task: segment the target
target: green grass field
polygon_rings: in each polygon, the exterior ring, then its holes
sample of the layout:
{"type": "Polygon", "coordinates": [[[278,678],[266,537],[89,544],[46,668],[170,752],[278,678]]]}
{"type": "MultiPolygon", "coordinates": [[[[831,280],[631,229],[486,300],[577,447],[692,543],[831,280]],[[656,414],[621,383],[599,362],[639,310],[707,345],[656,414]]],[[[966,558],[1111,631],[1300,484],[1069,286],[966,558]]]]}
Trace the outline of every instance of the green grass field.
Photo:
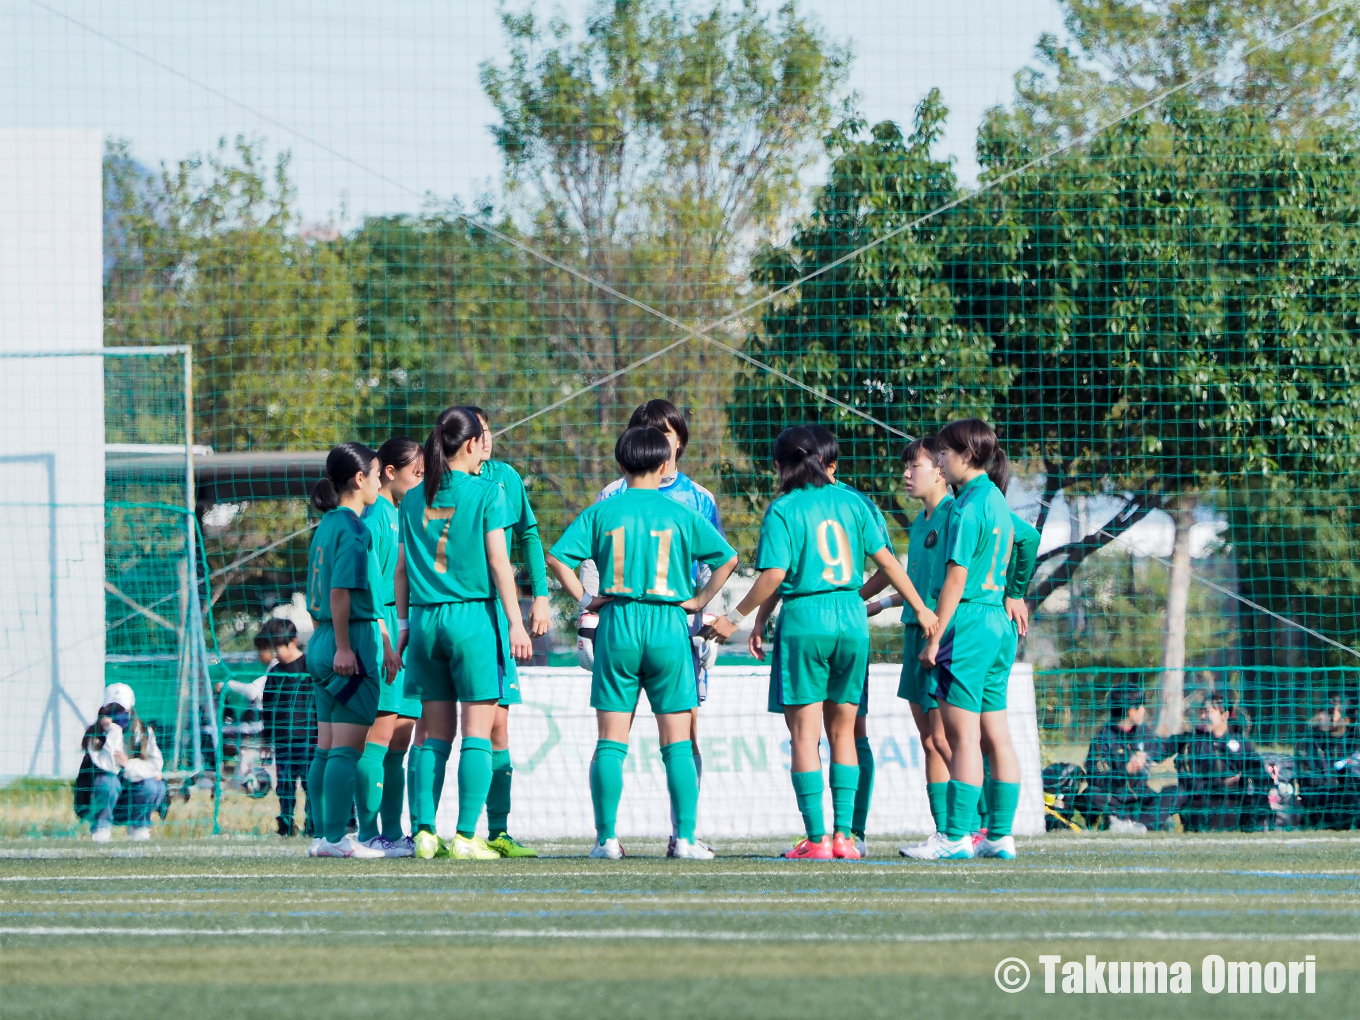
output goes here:
{"type": "Polygon", "coordinates": [[[1069,836],[1022,840],[1020,861],[911,864],[884,838],[868,862],[827,864],[777,861],[778,844],[719,844],[724,856],[711,863],[667,862],[659,842],[632,842],[624,862],[588,861],[581,845],[553,845],[546,860],[498,863],[310,860],[300,844],[249,838],[93,846],[68,839],[0,842],[0,1014],[7,1020],[98,1015],[102,1018],[316,1016],[752,1018],[954,1016],[1017,1017],[1355,1017],[1360,999],[1360,837],[1343,834],[1125,837],[1069,836]],[[1187,995],[1045,995],[1038,957],[1048,952],[1069,959],[1189,961],[1195,991],[1187,995]],[[1317,960],[1316,994],[1210,995],[1201,989],[1201,960],[1212,952],[1231,960],[1317,960]],[[1033,972],[1028,988],[1012,995],[998,990],[993,969],[1004,957],[1022,958],[1033,972]]]}

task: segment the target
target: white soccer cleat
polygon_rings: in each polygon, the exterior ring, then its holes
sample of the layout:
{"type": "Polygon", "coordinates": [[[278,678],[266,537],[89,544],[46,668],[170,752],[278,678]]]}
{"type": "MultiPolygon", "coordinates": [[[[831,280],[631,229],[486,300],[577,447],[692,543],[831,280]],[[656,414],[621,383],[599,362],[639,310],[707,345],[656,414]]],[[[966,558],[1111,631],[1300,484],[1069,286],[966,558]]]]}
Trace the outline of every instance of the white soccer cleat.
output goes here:
{"type": "Polygon", "coordinates": [[[984,838],[974,849],[974,856],[978,858],[993,858],[1005,860],[1016,860],[1016,849],[1013,837],[1009,835],[994,839],[984,838]]]}
{"type": "Polygon", "coordinates": [[[382,835],[378,835],[362,844],[369,848],[381,851],[384,857],[390,858],[413,857],[414,850],[403,841],[393,842],[382,835]]]}
{"type": "Polygon", "coordinates": [[[386,857],[383,851],[371,848],[355,839],[348,834],[335,844],[323,839],[315,856],[331,858],[379,859],[386,857]]]}
{"type": "Polygon", "coordinates": [[[616,837],[597,842],[588,855],[589,858],[596,859],[618,860],[624,857],[624,852],[616,837]]]}
{"type": "Polygon", "coordinates": [[[307,853],[308,857],[317,857],[319,854],[319,848],[324,841],[320,836],[312,840],[308,848],[307,853]]]}
{"type": "Polygon", "coordinates": [[[404,847],[408,852],[404,854],[398,854],[393,856],[414,856],[415,846],[414,838],[409,834],[396,841],[395,846],[404,847]]]}
{"type": "Polygon", "coordinates": [[[671,856],[677,859],[704,860],[713,860],[716,855],[713,850],[697,839],[692,842],[684,839],[677,839],[674,852],[671,856]]]}
{"type": "Polygon", "coordinates": [[[902,847],[899,852],[902,857],[918,860],[956,860],[973,859],[974,855],[971,836],[967,836],[955,841],[951,841],[936,833],[920,844],[902,847]]]}
{"type": "Polygon", "coordinates": [[[111,828],[107,826],[102,826],[94,829],[91,833],[91,841],[97,843],[108,843],[111,839],[111,828]]]}
{"type": "Polygon", "coordinates": [[[151,831],[149,827],[143,827],[131,828],[128,834],[130,839],[134,841],[149,841],[151,838],[151,831]]]}

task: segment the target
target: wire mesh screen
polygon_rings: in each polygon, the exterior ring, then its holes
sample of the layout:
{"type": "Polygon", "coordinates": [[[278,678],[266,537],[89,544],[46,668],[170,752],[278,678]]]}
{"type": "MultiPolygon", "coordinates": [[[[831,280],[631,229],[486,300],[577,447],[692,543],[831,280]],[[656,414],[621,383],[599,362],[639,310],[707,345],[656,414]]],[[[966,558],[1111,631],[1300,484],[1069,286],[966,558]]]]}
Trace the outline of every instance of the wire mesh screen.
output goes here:
{"type": "MultiPolygon", "coordinates": [[[[102,682],[129,682],[169,736],[166,756],[191,774],[213,771],[223,718],[238,723],[249,706],[216,694],[214,679],[258,674],[254,637],[266,619],[285,617],[311,630],[302,596],[315,513],[306,500],[330,445],[426,436],[438,411],[455,403],[485,408],[500,458],[522,473],[547,544],[618,475],[613,446],[636,406],[658,396],[679,405],[690,429],[679,467],[715,496],[727,534],[748,566],[775,483],[771,445],[784,427],[820,422],[840,440],[839,474],[882,508],[899,553],[918,507],[901,485],[903,444],[967,415],[992,422],[1013,464],[1007,500],[1042,536],[1021,659],[1033,663],[1044,760],[1081,761],[1118,684],[1139,684],[1163,734],[1193,731],[1214,696],[1225,696],[1235,732],[1281,760],[1324,738],[1338,762],[1353,753],[1360,651],[1360,437],[1360,157],[1354,4],[1012,4],[982,28],[883,11],[862,25],[831,7],[676,2],[519,7],[460,26],[435,4],[398,4],[381,20],[352,8],[235,15],[13,4],[14,38],[65,54],[50,67],[15,61],[0,122],[21,132],[101,128],[99,334],[107,348],[180,345],[192,358],[188,403],[181,357],[103,358],[103,499],[89,541],[103,544],[102,682]],[[919,35],[953,45],[907,73],[892,59],[919,35]],[[209,54],[208,39],[265,70],[250,75],[209,54]],[[69,104],[46,94],[59,77],[69,104]]],[[[574,607],[560,597],[541,665],[574,662],[574,607]]],[[[53,645],[22,615],[6,626],[11,658],[37,662],[53,645]]],[[[901,661],[901,617],[892,611],[873,621],[875,661],[901,661]]],[[[49,561],[34,549],[7,553],[44,593],[49,561]]],[[[62,248],[62,231],[3,239],[11,261],[34,243],[62,248]]],[[[21,697],[44,705],[51,692],[31,669],[21,697]]],[[[46,420],[10,423],[36,449],[46,420]]],[[[19,761],[8,774],[54,772],[19,761]]]]}

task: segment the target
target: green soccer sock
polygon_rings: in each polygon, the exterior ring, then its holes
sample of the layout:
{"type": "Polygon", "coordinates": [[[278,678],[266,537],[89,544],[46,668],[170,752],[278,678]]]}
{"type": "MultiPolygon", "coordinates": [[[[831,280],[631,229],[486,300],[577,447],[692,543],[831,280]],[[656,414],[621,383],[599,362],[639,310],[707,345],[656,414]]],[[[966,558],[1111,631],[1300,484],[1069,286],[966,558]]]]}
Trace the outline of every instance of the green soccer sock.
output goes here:
{"type": "Polygon", "coordinates": [[[862,737],[855,740],[859,766],[858,786],[856,790],[851,828],[852,832],[862,837],[867,830],[867,818],[871,804],[875,772],[875,763],[869,737],[862,737]]]}
{"type": "Polygon", "coordinates": [[[928,783],[926,785],[926,790],[929,806],[937,831],[943,835],[945,829],[947,814],[947,782],[935,783],[928,783]]]}
{"type": "Polygon", "coordinates": [[[355,791],[356,765],[361,755],[359,750],[347,747],[332,747],[326,759],[323,787],[324,837],[328,842],[336,843],[344,838],[355,791]]]}
{"type": "Polygon", "coordinates": [[[305,782],[306,794],[306,815],[310,822],[313,836],[322,836],[324,828],[324,820],[322,812],[324,777],[329,750],[316,747],[308,769],[305,782]]]}
{"type": "Polygon", "coordinates": [[[830,785],[832,793],[833,813],[833,831],[841,835],[850,835],[860,773],[858,765],[847,765],[833,762],[830,767],[830,785]]]}
{"type": "Polygon", "coordinates": [[[813,842],[820,842],[826,833],[823,806],[823,794],[824,788],[822,771],[818,770],[806,772],[792,772],[791,777],[798,804],[804,823],[807,838],[813,842]]]}
{"type": "Polygon", "coordinates": [[[358,823],[358,840],[365,843],[379,835],[379,815],[384,785],[383,767],[387,749],[384,745],[367,742],[356,766],[356,804],[358,823]]]}
{"type": "Polygon", "coordinates": [[[947,785],[945,838],[956,841],[971,834],[974,830],[980,787],[951,779],[947,785]]]}
{"type": "Polygon", "coordinates": [[[404,762],[406,751],[388,750],[383,759],[383,783],[380,810],[381,830],[383,835],[393,842],[401,839],[404,835],[402,827],[402,812],[405,789],[406,768],[404,762]]]}
{"type": "Polygon", "coordinates": [[[682,740],[661,746],[660,750],[666,774],[672,810],[675,818],[677,838],[693,842],[696,821],[699,786],[692,741],[682,740]]]}
{"type": "Polygon", "coordinates": [[[591,771],[591,792],[597,828],[597,837],[600,842],[617,837],[615,830],[618,809],[623,787],[623,765],[628,752],[628,744],[621,742],[598,739],[591,771]]]}
{"type": "Polygon", "coordinates": [[[990,818],[991,826],[988,835],[990,839],[997,839],[1011,834],[1020,795],[1020,784],[993,781],[990,818]]]}
{"type": "Polygon", "coordinates": [[[420,762],[422,754],[421,745],[412,745],[408,752],[406,770],[406,796],[408,816],[412,836],[419,830],[418,815],[420,762]]]}
{"type": "Polygon", "coordinates": [[[492,777],[486,803],[489,836],[493,839],[508,831],[508,816],[511,810],[511,796],[513,769],[508,749],[493,750],[491,763],[492,777]]]}
{"type": "Polygon", "coordinates": [[[451,742],[427,737],[421,748],[418,779],[418,829],[435,832],[435,820],[439,802],[436,779],[445,772],[452,748],[451,742]]]}
{"type": "Polygon", "coordinates": [[[457,776],[459,805],[457,833],[467,839],[475,836],[478,820],[486,803],[492,780],[492,748],[489,738],[464,737],[461,745],[457,776]]]}

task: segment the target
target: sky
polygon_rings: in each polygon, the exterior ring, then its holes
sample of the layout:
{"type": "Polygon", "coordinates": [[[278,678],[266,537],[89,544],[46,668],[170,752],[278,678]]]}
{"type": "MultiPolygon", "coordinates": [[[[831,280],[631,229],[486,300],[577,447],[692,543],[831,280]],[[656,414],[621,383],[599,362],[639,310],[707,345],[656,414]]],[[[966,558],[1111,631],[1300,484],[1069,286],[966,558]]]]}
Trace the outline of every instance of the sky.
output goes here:
{"type": "MultiPolygon", "coordinates": [[[[263,139],[270,153],[290,149],[300,211],[307,222],[353,225],[365,215],[417,211],[426,197],[470,199],[496,190],[501,164],[488,130],[495,116],[478,83],[478,65],[505,52],[495,2],[412,0],[292,0],[212,2],[201,0],[0,0],[0,127],[87,128],[129,141],[135,159],[152,167],[213,148],[220,138],[242,134],[263,139]]],[[[908,126],[918,100],[935,85],[952,111],[941,150],[955,157],[962,180],[972,181],[975,129],[984,110],[1013,96],[1013,74],[1031,60],[1041,31],[1061,32],[1061,16],[1053,0],[883,0],[874,2],[807,0],[800,6],[855,52],[851,84],[870,123],[889,118],[908,126]]],[[[538,6],[579,24],[584,2],[538,6]]]]}

